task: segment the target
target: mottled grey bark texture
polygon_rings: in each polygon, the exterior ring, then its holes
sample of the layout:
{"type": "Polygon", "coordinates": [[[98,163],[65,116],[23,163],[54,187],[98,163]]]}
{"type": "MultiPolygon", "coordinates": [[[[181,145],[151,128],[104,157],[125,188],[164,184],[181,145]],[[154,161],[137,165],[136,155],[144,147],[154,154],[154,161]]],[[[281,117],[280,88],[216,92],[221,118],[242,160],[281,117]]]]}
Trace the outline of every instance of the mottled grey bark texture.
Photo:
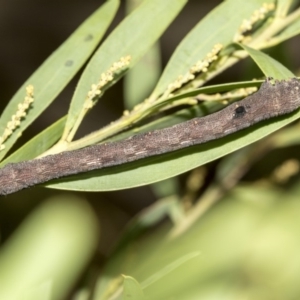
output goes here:
{"type": "Polygon", "coordinates": [[[43,158],[17,163],[9,164],[0,170],[0,196],[13,193],[25,188],[49,181],[49,180],[75,174],[122,164],[144,158],[174,151],[194,145],[203,143],[223,137],[250,126],[258,122],[281,115],[289,113],[300,107],[300,81],[294,78],[287,81],[279,81],[273,86],[269,80],[263,83],[259,91],[240,101],[236,102],[217,112],[202,118],[195,118],[168,128],[136,135],[121,141],[92,146],[77,150],[47,156],[43,158]]]}

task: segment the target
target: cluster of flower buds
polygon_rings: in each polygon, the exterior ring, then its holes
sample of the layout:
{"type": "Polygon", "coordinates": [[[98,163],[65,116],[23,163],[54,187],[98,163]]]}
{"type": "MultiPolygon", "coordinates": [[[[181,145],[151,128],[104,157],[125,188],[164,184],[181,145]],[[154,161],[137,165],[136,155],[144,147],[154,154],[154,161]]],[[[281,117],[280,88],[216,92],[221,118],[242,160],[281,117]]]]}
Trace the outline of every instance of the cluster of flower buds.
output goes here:
{"type": "Polygon", "coordinates": [[[241,42],[245,43],[251,39],[251,37],[246,35],[253,29],[254,24],[266,18],[267,14],[275,9],[275,4],[273,3],[264,3],[260,9],[254,11],[254,12],[250,18],[251,19],[244,19],[242,23],[237,32],[234,38],[234,42],[241,42]]]}
{"type": "Polygon", "coordinates": [[[5,147],[4,142],[9,138],[7,137],[11,136],[15,129],[20,126],[21,122],[21,119],[25,117],[30,106],[33,103],[34,99],[34,86],[30,85],[26,87],[26,95],[24,100],[23,103],[18,104],[18,108],[16,113],[12,116],[10,121],[7,124],[1,137],[0,138],[0,151],[4,149],[5,147]]]}

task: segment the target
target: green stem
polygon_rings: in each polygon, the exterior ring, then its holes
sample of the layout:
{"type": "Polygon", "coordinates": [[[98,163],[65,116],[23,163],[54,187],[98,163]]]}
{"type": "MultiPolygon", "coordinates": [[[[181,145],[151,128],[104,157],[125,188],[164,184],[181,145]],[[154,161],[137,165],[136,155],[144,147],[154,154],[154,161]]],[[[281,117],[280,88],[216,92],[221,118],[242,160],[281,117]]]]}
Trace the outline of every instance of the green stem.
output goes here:
{"type": "MultiPolygon", "coordinates": [[[[249,46],[252,46],[253,44],[259,49],[265,48],[276,45],[273,40],[272,37],[273,37],[281,31],[286,28],[294,22],[299,19],[300,15],[300,9],[298,9],[286,17],[284,18],[279,17],[279,16],[275,18],[272,24],[257,38],[250,43],[249,46]]],[[[283,40],[279,40],[280,42],[286,39],[286,36],[283,40]]]]}

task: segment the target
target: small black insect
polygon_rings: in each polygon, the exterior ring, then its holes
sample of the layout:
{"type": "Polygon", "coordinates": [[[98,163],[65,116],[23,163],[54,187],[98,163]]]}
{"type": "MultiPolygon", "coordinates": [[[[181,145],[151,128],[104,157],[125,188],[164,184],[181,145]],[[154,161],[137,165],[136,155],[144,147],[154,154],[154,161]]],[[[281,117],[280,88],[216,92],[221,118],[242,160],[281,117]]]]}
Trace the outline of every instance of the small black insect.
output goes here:
{"type": "Polygon", "coordinates": [[[246,113],[246,110],[244,106],[238,106],[234,111],[233,117],[235,118],[239,118],[243,117],[246,113]]]}

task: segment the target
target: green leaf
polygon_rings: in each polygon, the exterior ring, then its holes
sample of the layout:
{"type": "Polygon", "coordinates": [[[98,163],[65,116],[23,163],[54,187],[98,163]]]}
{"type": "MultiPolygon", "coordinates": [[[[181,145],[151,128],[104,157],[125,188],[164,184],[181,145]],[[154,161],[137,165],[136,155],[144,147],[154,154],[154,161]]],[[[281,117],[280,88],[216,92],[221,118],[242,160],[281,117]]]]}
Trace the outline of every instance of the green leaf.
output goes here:
{"type": "Polygon", "coordinates": [[[299,34],[300,32],[300,20],[298,17],[298,19],[294,21],[291,25],[287,27],[274,38],[275,40],[279,39],[281,42],[285,40],[289,39],[299,34]]]}
{"type": "Polygon", "coordinates": [[[169,178],[178,175],[214,160],[261,139],[266,136],[292,122],[300,117],[300,111],[295,113],[261,122],[246,129],[227,136],[223,138],[175,152],[155,157],[145,159],[131,163],[87,173],[62,179],[51,184],[49,182],[46,186],[53,188],[83,191],[104,191],[130,188],[148,184],[169,178]]]}
{"type": "Polygon", "coordinates": [[[202,19],[196,26],[181,42],[172,56],[159,81],[153,93],[155,97],[163,93],[171,82],[174,82],[178,76],[186,74],[193,64],[204,58],[212,49],[215,44],[220,43],[225,47],[232,43],[233,39],[244,19],[249,19],[255,10],[261,7],[266,2],[270,2],[272,1],[256,0],[251,1],[237,0],[227,0],[218,6],[202,19]],[[234,17],[231,16],[234,12],[234,17]]]}
{"type": "Polygon", "coordinates": [[[248,52],[248,53],[251,57],[256,63],[266,77],[272,77],[279,80],[289,79],[296,76],[293,73],[280,63],[271,57],[264,53],[258,50],[252,48],[243,44],[239,44],[239,46],[248,52]]]}
{"type": "Polygon", "coordinates": [[[109,69],[114,62],[118,61],[122,57],[130,55],[132,59],[129,67],[134,66],[160,36],[186,3],[188,0],[167,0],[163,1],[157,0],[146,0],[127,17],[121,23],[109,36],[100,47],[88,64],[81,77],[71,103],[65,131],[67,134],[72,129],[84,105],[84,101],[91,86],[99,81],[100,75],[109,69]]]}
{"type": "Polygon", "coordinates": [[[110,24],[116,12],[119,5],[119,0],[110,0],[102,6],[90,17],[58,48],[19,89],[7,106],[2,114],[0,121],[0,136],[4,131],[6,125],[17,111],[18,104],[23,102],[25,97],[25,87],[31,83],[34,87],[34,94],[35,100],[32,106],[18,128],[13,133],[5,143],[5,149],[0,152],[0,160],[6,154],[22,133],[51,103],[74,76],[94,50],[110,24]]]}
{"type": "Polygon", "coordinates": [[[276,10],[276,14],[279,18],[283,18],[286,17],[286,16],[290,10],[290,8],[294,5],[292,4],[298,1],[296,0],[277,0],[276,10]]]}
{"type": "Polygon", "coordinates": [[[140,61],[133,69],[129,71],[125,77],[124,84],[124,91],[125,107],[128,109],[133,109],[133,107],[147,98],[147,97],[153,89],[158,80],[159,76],[161,72],[160,63],[160,51],[159,44],[156,44],[152,47],[151,47],[144,57],[140,61]]]}
{"type": "Polygon", "coordinates": [[[95,252],[99,236],[99,224],[97,224],[97,219],[92,209],[83,199],[70,195],[61,195],[43,202],[21,225],[6,242],[1,248],[0,255],[0,299],[23,299],[22,297],[25,293],[38,287],[49,281],[51,285],[51,299],[66,299],[68,293],[80,276],[95,252]]]}
{"type": "Polygon", "coordinates": [[[173,178],[170,178],[166,180],[158,182],[152,185],[152,190],[156,197],[157,198],[161,198],[170,196],[175,195],[179,195],[179,190],[180,183],[177,177],[173,178]]]}
{"type": "Polygon", "coordinates": [[[136,279],[132,277],[123,275],[124,278],[123,285],[124,290],[123,291],[122,300],[141,300],[145,299],[144,296],[142,289],[140,285],[136,279]]]}
{"type": "MultiPolygon", "coordinates": [[[[160,48],[158,42],[152,46],[136,65],[127,73],[124,79],[124,94],[125,106],[127,109],[131,109],[146,98],[147,98],[150,93],[153,89],[159,78],[161,71],[161,65],[160,48]]],[[[135,0],[133,1],[126,1],[126,7],[128,12],[131,11],[139,5],[146,0],[135,0]]]]}
{"type": "Polygon", "coordinates": [[[59,120],[53,124],[37,135],[4,160],[0,163],[0,167],[12,162],[16,162],[33,159],[40,155],[52,146],[61,137],[66,120],[66,117],[64,117],[59,120]]]}

